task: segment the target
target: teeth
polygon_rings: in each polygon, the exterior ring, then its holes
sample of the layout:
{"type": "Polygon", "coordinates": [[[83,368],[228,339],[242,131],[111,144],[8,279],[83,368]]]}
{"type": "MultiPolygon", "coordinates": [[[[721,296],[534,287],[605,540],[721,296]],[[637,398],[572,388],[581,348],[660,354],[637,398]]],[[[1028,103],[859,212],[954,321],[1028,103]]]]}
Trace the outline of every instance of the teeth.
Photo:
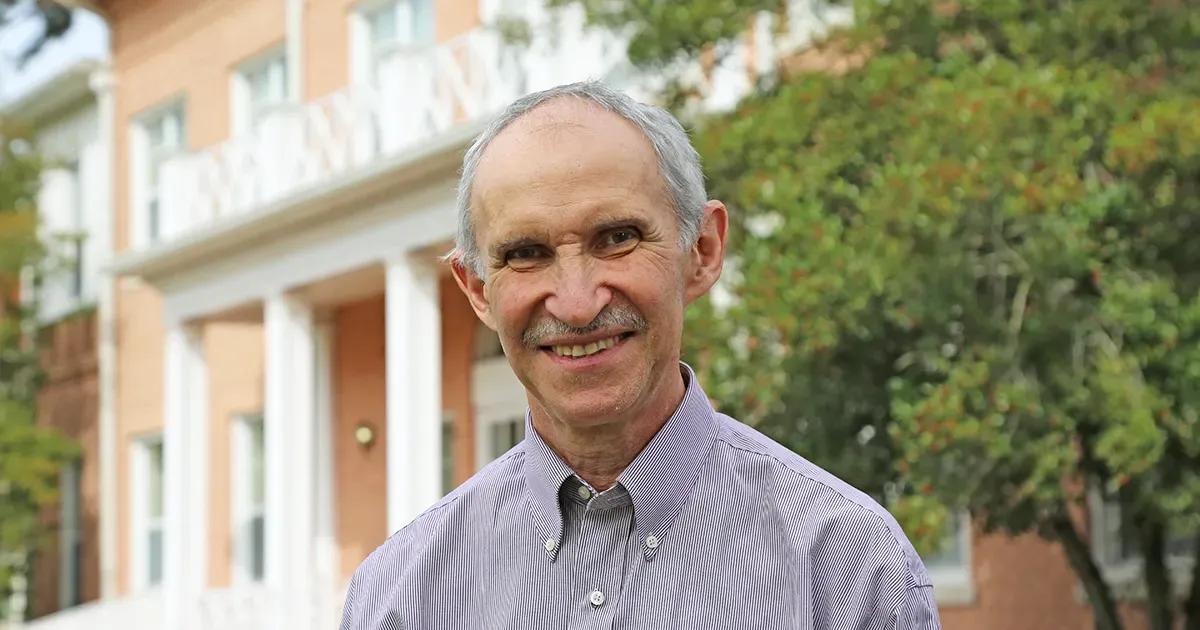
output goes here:
{"type": "Polygon", "coordinates": [[[615,336],[613,337],[584,345],[575,345],[571,346],[563,345],[557,345],[552,347],[553,352],[561,356],[570,357],[582,357],[591,355],[603,350],[611,348],[619,341],[619,337],[615,336]]]}

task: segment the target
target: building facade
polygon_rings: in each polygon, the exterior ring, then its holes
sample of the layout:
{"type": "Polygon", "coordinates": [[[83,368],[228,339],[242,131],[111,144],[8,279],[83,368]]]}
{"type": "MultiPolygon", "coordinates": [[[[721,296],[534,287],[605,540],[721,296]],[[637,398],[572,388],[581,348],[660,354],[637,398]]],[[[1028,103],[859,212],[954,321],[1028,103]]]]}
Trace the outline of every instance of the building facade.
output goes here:
{"type": "MultiPolygon", "coordinates": [[[[377,545],[456,485],[521,440],[526,399],[492,332],[481,325],[438,257],[451,248],[455,222],[454,193],[462,152],[494,112],[527,92],[590,77],[607,79],[638,94],[654,81],[630,71],[619,39],[585,30],[578,15],[550,23],[539,3],[497,0],[95,0],[112,31],[108,72],[91,83],[104,179],[95,183],[97,212],[111,222],[111,252],[97,273],[95,412],[83,431],[97,465],[78,476],[84,503],[95,504],[96,525],[85,527],[83,596],[42,604],[31,627],[44,629],[163,628],[334,628],[352,571],[377,545]],[[507,41],[489,26],[503,16],[517,16],[534,24],[529,46],[507,41]]],[[[975,536],[967,525],[951,533],[947,552],[929,559],[946,628],[1088,628],[1091,621],[1061,552],[1036,540],[975,536]]],[[[724,65],[709,70],[707,108],[728,107],[750,86],[750,78],[820,28],[805,3],[797,2],[784,47],[766,45],[770,22],[764,18],[724,65]]]]}

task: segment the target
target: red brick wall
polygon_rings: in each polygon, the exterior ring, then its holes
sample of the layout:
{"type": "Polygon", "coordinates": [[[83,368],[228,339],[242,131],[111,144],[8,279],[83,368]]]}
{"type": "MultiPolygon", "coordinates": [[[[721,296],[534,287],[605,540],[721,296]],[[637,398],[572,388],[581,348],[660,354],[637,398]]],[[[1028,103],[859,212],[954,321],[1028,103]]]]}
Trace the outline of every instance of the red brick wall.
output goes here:
{"type": "MultiPolygon", "coordinates": [[[[82,451],[80,486],[81,498],[82,553],[81,564],[81,600],[85,602],[99,598],[99,500],[98,379],[96,358],[96,319],[93,314],[69,318],[51,328],[48,333],[50,337],[42,358],[43,367],[47,373],[47,382],[38,399],[38,424],[58,430],[81,445],[82,451]]],[[[38,616],[57,611],[59,599],[58,507],[46,511],[44,522],[47,527],[44,546],[40,549],[35,561],[30,606],[31,615],[38,616]]]]}

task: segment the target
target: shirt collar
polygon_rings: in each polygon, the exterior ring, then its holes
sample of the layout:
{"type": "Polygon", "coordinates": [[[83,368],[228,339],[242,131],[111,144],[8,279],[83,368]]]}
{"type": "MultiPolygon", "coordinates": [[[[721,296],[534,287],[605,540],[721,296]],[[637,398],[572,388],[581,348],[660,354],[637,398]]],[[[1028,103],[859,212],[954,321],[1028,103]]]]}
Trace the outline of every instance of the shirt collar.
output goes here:
{"type": "MultiPolygon", "coordinates": [[[[629,492],[634,506],[636,532],[647,559],[652,559],[666,537],[674,520],[696,484],[704,457],[709,451],[716,437],[718,425],[714,412],[691,367],[680,361],[680,369],[685,379],[685,396],[676,411],[644,449],[618,477],[617,482],[629,492]]],[[[532,427],[530,414],[527,410],[524,469],[532,518],[543,537],[544,550],[554,559],[564,530],[558,496],[563,483],[575,474],[570,467],[548,447],[532,427]]]]}

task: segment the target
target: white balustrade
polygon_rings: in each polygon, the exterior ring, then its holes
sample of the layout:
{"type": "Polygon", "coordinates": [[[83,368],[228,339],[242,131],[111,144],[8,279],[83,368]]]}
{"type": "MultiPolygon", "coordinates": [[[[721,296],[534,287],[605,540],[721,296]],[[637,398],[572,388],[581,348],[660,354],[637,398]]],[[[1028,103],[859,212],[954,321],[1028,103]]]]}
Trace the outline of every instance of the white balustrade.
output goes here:
{"type": "Polygon", "coordinates": [[[532,91],[584,78],[601,78],[624,61],[623,47],[611,36],[583,31],[580,19],[562,20],[559,33],[545,34],[528,43],[505,42],[499,33],[482,27],[433,46],[397,49],[381,64],[378,84],[370,87],[350,87],[309,103],[281,108],[266,117],[253,134],[232,138],[208,149],[176,157],[164,166],[159,186],[166,242],[236,215],[252,212],[336,179],[372,162],[411,150],[459,126],[486,119],[517,98],[532,91]]]}

